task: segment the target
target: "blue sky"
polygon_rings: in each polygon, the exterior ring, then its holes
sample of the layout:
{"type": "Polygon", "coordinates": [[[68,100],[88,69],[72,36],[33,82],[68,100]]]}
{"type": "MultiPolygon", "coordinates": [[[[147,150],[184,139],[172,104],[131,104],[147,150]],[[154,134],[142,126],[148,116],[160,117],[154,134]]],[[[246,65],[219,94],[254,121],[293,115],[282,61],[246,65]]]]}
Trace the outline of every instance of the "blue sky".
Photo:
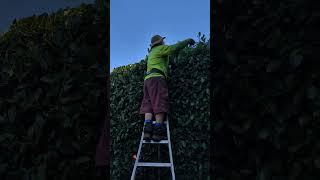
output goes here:
{"type": "Polygon", "coordinates": [[[172,44],[187,38],[194,38],[196,41],[198,32],[203,32],[208,38],[210,31],[210,0],[135,0],[110,0],[110,53],[110,69],[121,66],[138,62],[146,56],[151,37],[155,34],[157,34],[168,37],[165,40],[167,44],[172,44]]]}

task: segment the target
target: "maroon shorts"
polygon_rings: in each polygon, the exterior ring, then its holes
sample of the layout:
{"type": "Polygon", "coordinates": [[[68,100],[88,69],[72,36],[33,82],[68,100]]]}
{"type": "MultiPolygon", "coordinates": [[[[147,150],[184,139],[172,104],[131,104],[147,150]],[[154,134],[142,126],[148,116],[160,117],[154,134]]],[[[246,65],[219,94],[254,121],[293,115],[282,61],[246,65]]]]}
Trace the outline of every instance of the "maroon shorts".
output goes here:
{"type": "Polygon", "coordinates": [[[168,88],[166,80],[160,77],[152,77],[144,81],[144,86],[143,91],[144,95],[140,109],[140,114],[151,113],[157,114],[160,113],[167,113],[169,109],[169,105],[168,88]]]}

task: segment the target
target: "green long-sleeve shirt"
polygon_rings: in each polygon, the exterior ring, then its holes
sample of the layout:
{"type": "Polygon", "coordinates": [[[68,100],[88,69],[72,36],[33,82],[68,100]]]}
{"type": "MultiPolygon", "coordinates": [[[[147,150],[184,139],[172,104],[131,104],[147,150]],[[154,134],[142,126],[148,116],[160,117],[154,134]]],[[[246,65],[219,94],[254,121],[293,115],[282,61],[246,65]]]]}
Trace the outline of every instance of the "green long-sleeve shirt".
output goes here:
{"type": "MultiPolygon", "coordinates": [[[[182,49],[188,45],[188,40],[184,40],[173,45],[161,45],[154,47],[150,50],[149,54],[147,57],[147,72],[154,68],[157,69],[161,70],[167,77],[168,73],[168,68],[169,60],[169,56],[177,51],[181,50],[182,49]]],[[[163,77],[161,74],[157,73],[151,73],[144,78],[144,80],[146,80],[152,77],[163,77]]]]}

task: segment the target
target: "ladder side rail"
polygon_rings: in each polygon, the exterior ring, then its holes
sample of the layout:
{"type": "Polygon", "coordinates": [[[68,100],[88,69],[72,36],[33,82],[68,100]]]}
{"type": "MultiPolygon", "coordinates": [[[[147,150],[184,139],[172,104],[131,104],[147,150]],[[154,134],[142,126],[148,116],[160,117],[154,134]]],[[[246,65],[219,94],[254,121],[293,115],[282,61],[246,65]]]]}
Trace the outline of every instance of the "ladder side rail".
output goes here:
{"type": "MultiPolygon", "coordinates": [[[[158,147],[158,160],[160,163],[160,145],[159,143],[157,149],[158,147]]],[[[160,168],[158,168],[158,180],[160,180],[160,168]]]]}
{"type": "Polygon", "coordinates": [[[169,118],[167,114],[167,131],[168,143],[169,155],[171,166],[171,168],[172,180],[175,180],[175,176],[174,167],[172,154],[171,141],[170,135],[169,124],[169,118]]]}
{"type": "Polygon", "coordinates": [[[132,170],[131,180],[134,180],[135,178],[137,166],[140,158],[140,155],[143,142],[144,131],[142,131],[142,133],[139,145],[137,156],[135,162],[133,172],[132,170]]]}

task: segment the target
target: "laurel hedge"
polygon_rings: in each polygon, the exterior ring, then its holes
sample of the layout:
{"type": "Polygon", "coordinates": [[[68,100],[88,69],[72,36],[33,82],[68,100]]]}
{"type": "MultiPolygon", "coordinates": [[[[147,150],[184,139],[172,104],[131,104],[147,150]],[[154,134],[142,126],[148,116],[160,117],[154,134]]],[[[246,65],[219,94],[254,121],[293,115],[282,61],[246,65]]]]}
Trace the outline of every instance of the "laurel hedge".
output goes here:
{"type": "Polygon", "coordinates": [[[216,180],[238,180],[243,179],[247,180],[306,179],[311,180],[319,178],[320,159],[319,132],[320,126],[319,122],[320,116],[320,68],[319,57],[311,55],[315,52],[319,52],[319,30],[314,30],[313,27],[319,19],[313,4],[308,1],[289,0],[281,1],[244,1],[230,0],[216,3],[215,17],[222,23],[216,26],[215,42],[212,71],[213,75],[212,83],[213,97],[212,106],[214,151],[212,151],[212,173],[216,180]]]}
{"type": "MultiPolygon", "coordinates": [[[[170,77],[168,81],[170,101],[170,115],[171,135],[174,161],[177,179],[206,179],[209,175],[209,155],[209,104],[209,79],[208,73],[210,60],[209,59],[209,43],[203,35],[194,47],[188,47],[184,49],[170,58],[170,77]]],[[[122,179],[129,178],[133,167],[132,155],[136,153],[141,135],[143,124],[143,116],[139,115],[139,109],[143,95],[143,76],[146,69],[146,61],[143,60],[138,63],[120,67],[113,70],[111,74],[111,94],[110,98],[111,106],[111,128],[112,148],[111,173],[112,179],[122,179]]],[[[148,161],[155,157],[151,154],[156,150],[148,145],[144,150],[144,160],[148,161]]],[[[146,177],[150,172],[145,173],[141,170],[141,177],[146,177]]],[[[168,156],[165,152],[166,148],[162,148],[163,157],[168,156]]],[[[164,177],[169,175],[168,171],[163,174],[164,177]]],[[[148,179],[154,179],[155,177],[151,175],[148,179]]]]}
{"type": "Polygon", "coordinates": [[[98,35],[101,35],[100,29],[101,25],[99,12],[94,5],[83,5],[76,8],[62,9],[55,13],[29,17],[14,21],[8,31],[0,37],[0,155],[0,179],[7,180],[15,179],[50,180],[75,179],[97,179],[94,159],[100,128],[101,98],[106,82],[102,82],[103,72],[107,70],[98,66],[99,48],[103,43],[98,35]]]}

